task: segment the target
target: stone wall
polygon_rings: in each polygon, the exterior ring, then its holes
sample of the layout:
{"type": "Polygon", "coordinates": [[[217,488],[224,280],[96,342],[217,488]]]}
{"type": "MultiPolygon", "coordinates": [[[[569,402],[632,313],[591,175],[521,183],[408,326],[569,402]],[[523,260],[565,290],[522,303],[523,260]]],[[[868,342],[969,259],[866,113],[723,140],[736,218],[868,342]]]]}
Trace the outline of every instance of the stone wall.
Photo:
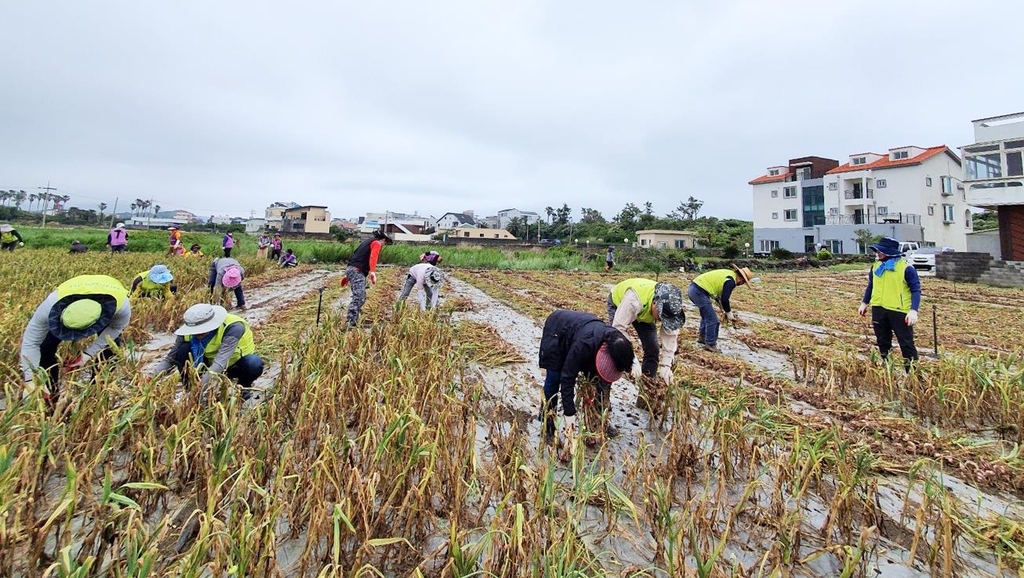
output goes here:
{"type": "Polygon", "coordinates": [[[979,252],[950,252],[936,254],[936,277],[959,282],[977,282],[980,276],[988,271],[993,258],[990,254],[979,252]]]}

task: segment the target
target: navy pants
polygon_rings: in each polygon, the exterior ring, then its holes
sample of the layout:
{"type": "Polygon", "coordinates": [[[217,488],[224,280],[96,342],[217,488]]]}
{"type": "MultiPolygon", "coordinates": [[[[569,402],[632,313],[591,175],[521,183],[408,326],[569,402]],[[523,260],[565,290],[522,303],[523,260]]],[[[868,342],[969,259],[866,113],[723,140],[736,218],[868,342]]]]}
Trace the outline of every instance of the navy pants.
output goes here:
{"type": "MultiPolygon", "coordinates": [[[[241,387],[250,387],[262,374],[264,370],[264,364],[259,355],[254,353],[243,356],[226,370],[225,375],[229,378],[237,382],[241,387]]],[[[174,352],[174,363],[176,368],[182,373],[189,362],[191,350],[187,343],[184,347],[178,347],[174,352]]]]}
{"type": "Polygon", "coordinates": [[[710,346],[715,346],[717,342],[720,326],[720,322],[711,297],[707,292],[695,284],[691,282],[688,291],[688,296],[691,301],[698,309],[700,313],[701,319],[699,326],[698,341],[706,344],[710,346]]]}
{"type": "MultiPolygon", "coordinates": [[[[47,370],[49,377],[49,387],[52,395],[56,395],[59,390],[59,377],[61,367],[56,356],[61,340],[49,331],[40,346],[40,361],[39,366],[47,370]]],[[[112,354],[108,346],[102,350],[96,357],[96,361],[102,361],[108,359],[112,354]]],[[[118,346],[122,345],[120,336],[114,340],[118,346]]]]}
{"type": "Polygon", "coordinates": [[[887,358],[892,348],[892,338],[895,333],[904,361],[905,370],[909,371],[911,363],[917,361],[919,357],[914,341],[913,328],[905,323],[906,313],[886,309],[882,307],[873,306],[871,311],[872,315],[872,324],[880,354],[883,358],[887,358]]]}

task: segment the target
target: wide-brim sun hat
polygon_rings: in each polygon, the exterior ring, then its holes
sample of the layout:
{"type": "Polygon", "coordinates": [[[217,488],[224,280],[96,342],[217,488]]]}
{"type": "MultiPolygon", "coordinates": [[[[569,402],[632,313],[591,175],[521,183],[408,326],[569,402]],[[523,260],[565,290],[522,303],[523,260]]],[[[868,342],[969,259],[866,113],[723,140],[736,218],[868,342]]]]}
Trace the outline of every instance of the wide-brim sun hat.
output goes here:
{"type": "Polygon", "coordinates": [[[0,224],[0,232],[10,232],[14,230],[12,226],[9,224],[0,224]]]}
{"type": "Polygon", "coordinates": [[[869,248],[890,257],[900,256],[904,253],[900,249],[900,243],[896,239],[889,237],[884,237],[878,242],[869,246],[869,248]]]}
{"type": "Polygon", "coordinates": [[[48,326],[49,332],[62,341],[74,341],[98,334],[109,325],[117,309],[117,300],[114,296],[103,294],[87,294],[85,295],[70,295],[57,301],[51,309],[48,318],[48,326]]]}
{"type": "Polygon", "coordinates": [[[116,230],[117,229],[123,229],[125,226],[123,222],[120,222],[115,225],[116,230]]]}
{"type": "Polygon", "coordinates": [[[178,230],[178,228],[179,227],[171,225],[173,226],[169,226],[168,229],[169,230],[173,231],[174,230],[178,230]]]}
{"type": "Polygon", "coordinates": [[[159,284],[164,284],[173,280],[173,275],[166,265],[158,264],[151,268],[148,274],[148,278],[153,282],[159,284]]]}
{"type": "Polygon", "coordinates": [[[754,276],[750,269],[745,267],[740,267],[734,264],[732,266],[734,271],[742,277],[746,284],[756,288],[761,281],[759,277],[754,276]]]}
{"type": "Polygon", "coordinates": [[[655,287],[655,292],[652,305],[658,307],[658,315],[663,327],[668,330],[673,331],[680,329],[685,321],[685,315],[683,311],[683,300],[681,290],[673,284],[658,282],[655,287]]]}
{"type": "Polygon", "coordinates": [[[620,379],[624,372],[616,368],[615,363],[607,348],[607,344],[603,344],[599,349],[595,357],[595,363],[597,372],[600,379],[608,383],[612,383],[620,379]]]}
{"type": "Polygon", "coordinates": [[[192,306],[186,310],[183,316],[184,324],[177,329],[174,333],[180,336],[184,336],[195,335],[210,332],[215,330],[223,324],[227,316],[227,310],[221,306],[203,303],[192,306]]]}
{"type": "Polygon", "coordinates": [[[242,282],[242,273],[240,268],[236,266],[231,266],[226,268],[222,277],[222,286],[229,288],[235,288],[242,282]]]}
{"type": "Polygon", "coordinates": [[[424,283],[427,286],[432,288],[442,283],[444,276],[443,272],[439,269],[435,267],[431,267],[427,272],[425,276],[424,283]]]}

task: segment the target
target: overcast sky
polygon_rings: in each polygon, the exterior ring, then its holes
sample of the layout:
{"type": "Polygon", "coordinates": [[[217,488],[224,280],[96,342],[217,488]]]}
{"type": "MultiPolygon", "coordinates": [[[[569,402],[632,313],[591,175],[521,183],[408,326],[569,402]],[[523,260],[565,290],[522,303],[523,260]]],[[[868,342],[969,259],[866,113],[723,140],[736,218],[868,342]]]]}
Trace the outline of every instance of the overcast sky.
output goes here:
{"type": "Polygon", "coordinates": [[[510,206],[543,214],[545,206],[591,207],[611,218],[628,202],[652,202],[656,214],[665,215],[690,195],[705,200],[704,214],[751,218],[750,179],[795,156],[816,155],[844,160],[848,154],[912,144],[961,146],[972,142],[971,119],[1024,110],[1024,67],[1019,39],[1024,1],[1002,0],[974,4],[948,0],[863,2],[735,0],[619,2],[550,0],[503,2],[423,0],[403,2],[7,1],[0,5],[0,189],[34,189],[49,182],[79,206],[149,197],[165,209],[184,208],[200,214],[259,215],[272,200],[328,205],[335,217],[385,210],[436,215],[472,208],[482,216],[510,206]]]}

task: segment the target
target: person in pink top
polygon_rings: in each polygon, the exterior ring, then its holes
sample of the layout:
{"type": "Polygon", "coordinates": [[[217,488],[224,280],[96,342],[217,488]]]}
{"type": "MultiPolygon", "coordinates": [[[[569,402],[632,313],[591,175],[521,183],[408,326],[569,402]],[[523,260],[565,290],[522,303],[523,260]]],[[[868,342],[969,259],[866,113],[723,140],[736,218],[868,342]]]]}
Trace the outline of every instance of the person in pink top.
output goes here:
{"type": "Polygon", "coordinates": [[[233,246],[234,248],[235,241],[231,232],[227,232],[224,236],[222,242],[222,246],[224,254],[224,257],[230,257],[233,246]]]}

